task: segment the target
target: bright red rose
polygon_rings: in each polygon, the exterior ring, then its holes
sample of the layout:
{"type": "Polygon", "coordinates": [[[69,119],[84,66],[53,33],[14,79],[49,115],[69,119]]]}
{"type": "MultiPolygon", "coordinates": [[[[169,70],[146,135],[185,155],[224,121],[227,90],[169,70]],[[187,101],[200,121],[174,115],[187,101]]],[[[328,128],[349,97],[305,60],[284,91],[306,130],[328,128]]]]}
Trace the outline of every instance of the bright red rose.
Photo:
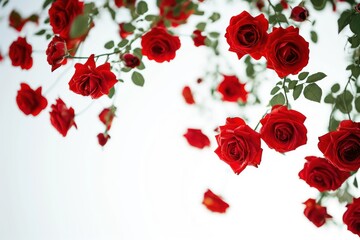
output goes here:
{"type": "Polygon", "coordinates": [[[42,91],[42,87],[40,87],[35,90],[31,89],[29,85],[25,83],[21,83],[21,87],[19,91],[17,92],[16,101],[19,108],[25,115],[29,115],[30,114],[34,116],[37,116],[42,110],[46,108],[47,104],[48,103],[46,98],[42,96],[41,91],[42,91]]]}
{"type": "Polygon", "coordinates": [[[113,106],[109,107],[111,108],[107,108],[103,109],[99,115],[99,118],[102,123],[106,126],[107,130],[110,130],[112,123],[113,120],[115,116],[116,108],[113,106]]]}
{"type": "Polygon", "coordinates": [[[277,105],[272,107],[272,111],[265,116],[264,118],[260,120],[262,127],[260,131],[261,137],[270,148],[282,153],[294,150],[298,147],[306,144],[307,140],[307,130],[304,124],[306,117],[302,114],[294,110],[290,110],[285,106],[277,105]]]}
{"type": "Polygon", "coordinates": [[[328,218],[333,218],[327,212],[327,211],[326,207],[324,207],[316,203],[315,199],[311,199],[311,198],[304,202],[304,203],[306,206],[304,211],[304,215],[317,227],[320,227],[325,224],[325,223],[328,218]]]}
{"type": "Polygon", "coordinates": [[[27,43],[26,39],[21,37],[17,37],[19,38],[11,44],[9,48],[9,56],[11,60],[13,66],[19,66],[23,69],[27,70],[31,68],[33,64],[33,60],[31,55],[32,53],[32,47],[31,45],[27,43]]]}
{"type": "Polygon", "coordinates": [[[124,24],[126,23],[120,23],[119,26],[119,33],[120,37],[124,39],[128,37],[129,35],[133,34],[133,32],[129,32],[124,29],[124,24]]]}
{"type": "Polygon", "coordinates": [[[229,208],[229,204],[224,201],[221,197],[215,194],[210,190],[208,189],[204,194],[204,196],[202,204],[209,210],[213,212],[221,213],[225,213],[228,208],[229,208]]]}
{"type": "Polygon", "coordinates": [[[159,3],[160,15],[164,17],[166,20],[170,21],[172,26],[175,27],[186,22],[189,17],[194,11],[190,6],[193,2],[190,0],[184,0],[180,1],[174,0],[160,0],[159,3]]]}
{"type": "Polygon", "coordinates": [[[226,32],[225,36],[228,44],[230,45],[229,51],[235,52],[240,60],[244,55],[249,54],[256,59],[260,59],[264,54],[264,49],[267,41],[268,35],[267,31],[268,29],[268,22],[264,15],[261,14],[254,18],[248,12],[244,11],[238,15],[231,17],[229,25],[226,29],[226,32]]]}
{"type": "Polygon", "coordinates": [[[294,20],[294,21],[301,22],[305,21],[309,16],[309,12],[308,11],[305,7],[301,6],[297,6],[293,8],[291,12],[290,18],[294,20]]]}
{"type": "Polygon", "coordinates": [[[38,22],[38,17],[39,16],[34,14],[27,18],[23,19],[19,13],[15,10],[12,10],[9,16],[9,26],[20,32],[24,26],[27,22],[33,22],[37,24],[38,22]]]}
{"type": "Polygon", "coordinates": [[[135,4],[136,0],[115,0],[115,5],[118,7],[128,7],[135,6],[135,4]]]}
{"type": "Polygon", "coordinates": [[[82,14],[84,9],[84,3],[77,0],[57,0],[53,2],[49,10],[49,16],[50,24],[52,27],[54,34],[57,34],[64,39],[68,39],[70,34],[71,26],[73,21],[77,16],[82,14]]]}
{"type": "Polygon", "coordinates": [[[232,76],[224,75],[224,78],[222,82],[218,85],[217,90],[219,92],[222,94],[222,99],[223,101],[236,102],[240,100],[245,103],[247,100],[248,93],[245,89],[245,84],[241,83],[237,77],[236,76],[232,76]]]}
{"type": "Polygon", "coordinates": [[[110,71],[110,63],[107,62],[97,67],[96,66],[94,58],[94,53],[88,59],[84,65],[79,63],[75,64],[75,72],[69,83],[70,90],[78,94],[85,96],[90,96],[94,99],[98,98],[109,93],[109,91],[117,82],[115,74],[110,71]]]}
{"type": "Polygon", "coordinates": [[[106,133],[105,134],[103,133],[99,133],[97,136],[99,145],[104,146],[110,138],[110,135],[106,133]]]}
{"type": "Polygon", "coordinates": [[[193,33],[192,38],[194,42],[194,45],[197,47],[205,45],[206,36],[203,36],[201,31],[200,30],[197,30],[193,31],[193,33]]]}
{"type": "Polygon", "coordinates": [[[189,86],[185,86],[182,91],[182,95],[186,103],[192,105],[190,104],[195,104],[195,100],[194,100],[192,92],[189,86]]]}
{"type": "Polygon", "coordinates": [[[134,55],[129,53],[125,53],[125,54],[121,56],[122,61],[123,61],[125,66],[130,68],[134,68],[140,65],[141,61],[140,60],[137,56],[134,55]]]}
{"type": "Polygon", "coordinates": [[[282,78],[290,74],[296,74],[300,72],[308,63],[309,57],[309,44],[299,33],[299,29],[292,26],[285,29],[274,27],[273,31],[269,35],[266,47],[266,51],[267,67],[275,70],[279,77],[282,78]]]}
{"type": "Polygon", "coordinates": [[[282,5],[283,9],[288,9],[288,5],[287,0],[281,0],[280,3],[282,5]]]}
{"type": "Polygon", "coordinates": [[[77,128],[74,118],[75,117],[74,110],[72,107],[68,108],[62,100],[62,99],[58,98],[56,101],[56,104],[52,104],[51,107],[52,111],[50,113],[50,119],[51,123],[60,134],[64,137],[66,136],[69,129],[73,126],[77,128]]]}
{"type": "Polygon", "coordinates": [[[299,172],[299,177],[305,181],[309,186],[314,187],[320,191],[320,192],[334,190],[338,189],[347,178],[350,177],[350,172],[341,171],[330,163],[329,163],[327,159],[313,156],[309,156],[304,158],[308,161],[304,164],[304,168],[299,172]]]}
{"type": "Polygon", "coordinates": [[[47,48],[46,53],[47,57],[47,61],[52,67],[51,71],[55,70],[62,65],[65,65],[67,61],[66,56],[67,55],[67,51],[66,42],[62,38],[58,36],[54,36],[47,48]]]}
{"type": "Polygon", "coordinates": [[[347,208],[343,216],[343,222],[347,225],[347,229],[353,233],[358,235],[360,238],[360,198],[354,198],[352,203],[351,203],[346,206],[347,208]]]}
{"type": "Polygon", "coordinates": [[[200,129],[193,129],[189,128],[185,134],[183,135],[186,139],[188,143],[192,146],[197,148],[202,149],[206,147],[210,146],[210,141],[208,137],[204,134],[202,132],[200,129]]]}
{"type": "Polygon", "coordinates": [[[328,133],[320,137],[319,138],[318,148],[330,162],[332,164],[341,170],[346,171],[357,171],[360,167],[360,122],[353,122],[350,120],[343,120],[340,124],[337,130],[328,133]]]}
{"type": "Polygon", "coordinates": [[[220,133],[215,136],[218,144],[218,148],[214,151],[219,157],[219,158],[225,162],[230,165],[230,166],[237,175],[244,170],[249,164],[256,167],[261,163],[262,150],[261,145],[260,134],[255,131],[248,126],[243,119],[237,117],[235,118],[227,118],[225,125],[219,127],[220,133]]]}
{"type": "Polygon", "coordinates": [[[147,56],[149,60],[154,60],[157,62],[161,63],[165,61],[169,61],[175,58],[176,52],[180,47],[181,45],[179,37],[170,35],[164,28],[160,27],[155,27],[148,32],[142,36],[141,42],[142,50],[143,55],[147,56]]]}

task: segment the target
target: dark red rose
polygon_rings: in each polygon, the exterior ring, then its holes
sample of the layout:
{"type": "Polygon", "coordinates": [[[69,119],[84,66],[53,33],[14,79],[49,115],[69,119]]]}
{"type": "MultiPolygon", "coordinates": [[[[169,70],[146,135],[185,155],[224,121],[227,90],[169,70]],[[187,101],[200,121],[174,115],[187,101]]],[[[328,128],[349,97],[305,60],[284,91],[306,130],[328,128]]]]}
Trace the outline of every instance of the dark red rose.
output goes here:
{"type": "Polygon", "coordinates": [[[21,83],[21,87],[19,91],[17,92],[16,101],[19,108],[25,115],[29,115],[30,114],[34,116],[37,116],[42,110],[46,108],[47,104],[47,100],[46,98],[42,96],[41,91],[42,91],[42,87],[40,87],[35,90],[31,89],[29,85],[25,83],[21,83]]]}
{"type": "Polygon", "coordinates": [[[83,13],[84,7],[84,3],[77,0],[57,0],[53,2],[49,10],[49,16],[50,24],[52,27],[54,33],[57,34],[64,39],[68,39],[71,28],[72,23],[75,18],[83,13]]]}
{"type": "Polygon", "coordinates": [[[224,201],[221,197],[215,194],[210,190],[208,189],[204,194],[204,196],[202,204],[209,210],[213,212],[221,213],[225,213],[228,208],[229,208],[229,204],[224,201]]]}
{"type": "Polygon", "coordinates": [[[282,78],[290,74],[296,74],[302,70],[308,63],[309,57],[309,43],[305,41],[303,37],[299,35],[299,29],[292,26],[285,29],[274,27],[272,33],[270,33],[268,39],[266,47],[266,51],[267,67],[275,70],[279,77],[282,78]]]}
{"type": "Polygon", "coordinates": [[[358,235],[360,238],[360,198],[354,198],[352,203],[351,203],[346,206],[347,208],[343,216],[343,222],[347,225],[347,229],[353,233],[358,235]]]}
{"type": "Polygon", "coordinates": [[[133,32],[129,32],[125,30],[124,25],[126,23],[120,23],[119,26],[119,33],[120,37],[124,39],[128,37],[129,35],[133,34],[133,32]]]}
{"type": "Polygon", "coordinates": [[[51,123],[60,134],[64,137],[66,136],[69,129],[73,126],[77,128],[74,118],[75,117],[74,110],[72,107],[68,108],[62,100],[62,99],[58,98],[56,101],[56,104],[52,104],[51,107],[52,111],[50,113],[50,119],[51,123]]]}
{"type": "Polygon", "coordinates": [[[320,137],[319,138],[318,148],[330,162],[332,164],[341,170],[346,171],[357,171],[360,167],[360,122],[353,122],[350,120],[343,120],[340,124],[337,130],[328,133],[320,137]]]}
{"type": "Polygon", "coordinates": [[[15,10],[12,10],[9,16],[9,26],[20,32],[24,26],[27,22],[33,22],[37,24],[38,24],[38,19],[39,19],[38,15],[34,14],[27,18],[23,19],[19,13],[15,10]]]}
{"type": "Polygon", "coordinates": [[[110,138],[110,135],[106,133],[105,134],[103,133],[99,133],[97,136],[99,145],[104,146],[110,138]]]}
{"type": "Polygon", "coordinates": [[[246,102],[248,93],[245,89],[245,84],[241,83],[237,77],[235,76],[231,76],[225,75],[222,81],[218,86],[216,90],[222,94],[222,99],[223,101],[236,102],[240,100],[243,102],[246,102]]]}
{"type": "Polygon", "coordinates": [[[297,6],[293,8],[291,12],[290,18],[294,20],[294,21],[301,22],[305,21],[309,16],[309,12],[308,11],[305,7],[301,6],[297,6]]]}
{"type": "Polygon", "coordinates": [[[341,171],[330,163],[329,163],[327,159],[313,156],[309,156],[304,158],[308,161],[304,164],[304,168],[299,172],[299,177],[305,181],[309,186],[314,187],[320,191],[320,192],[334,190],[338,189],[347,178],[350,177],[350,172],[341,171]]]}
{"type": "Polygon", "coordinates": [[[62,38],[58,36],[54,36],[47,48],[46,53],[47,57],[47,61],[52,67],[51,71],[55,70],[62,65],[65,65],[67,61],[66,56],[67,55],[67,51],[66,42],[62,38]]]}
{"type": "Polygon", "coordinates": [[[226,29],[226,33],[225,36],[228,44],[230,45],[229,51],[235,52],[240,60],[244,55],[249,54],[256,59],[260,59],[264,54],[264,49],[267,41],[268,35],[267,31],[268,27],[268,22],[264,15],[261,14],[254,18],[248,12],[244,11],[238,15],[231,17],[229,25],[226,29]]]}
{"type": "Polygon", "coordinates": [[[109,107],[111,108],[107,108],[103,109],[99,115],[99,118],[101,122],[105,125],[107,130],[110,130],[112,123],[113,120],[115,116],[116,108],[113,106],[109,107]]]}
{"type": "Polygon", "coordinates": [[[134,68],[140,65],[141,62],[140,59],[136,56],[132,54],[126,53],[125,54],[121,56],[122,61],[123,61],[125,66],[130,68],[134,68]]]}
{"type": "Polygon", "coordinates": [[[186,139],[188,143],[192,146],[197,148],[202,149],[206,147],[210,146],[210,141],[208,137],[204,134],[202,132],[200,129],[193,129],[189,128],[185,134],[183,135],[186,139]]]}
{"type": "Polygon", "coordinates": [[[175,58],[176,52],[180,47],[181,45],[179,37],[170,35],[164,28],[160,27],[155,27],[148,32],[142,36],[141,42],[142,50],[143,55],[147,56],[149,60],[154,60],[157,62],[161,63],[165,61],[169,61],[175,58]]]}
{"type": "Polygon", "coordinates": [[[131,7],[135,6],[135,4],[136,0],[115,0],[115,5],[118,7],[131,7]]]}
{"type": "Polygon", "coordinates": [[[302,114],[294,110],[290,110],[285,106],[278,105],[273,107],[271,112],[267,114],[264,118],[260,120],[262,127],[260,131],[261,137],[270,148],[282,153],[294,150],[298,147],[306,144],[307,140],[307,130],[304,124],[306,117],[302,114]]]}
{"type": "Polygon", "coordinates": [[[256,2],[256,6],[260,12],[261,10],[262,12],[262,10],[265,5],[264,1],[262,0],[257,0],[256,2]]]}
{"type": "Polygon", "coordinates": [[[355,10],[360,13],[360,3],[359,3],[355,6],[355,10]]]}
{"type": "Polygon", "coordinates": [[[4,59],[2,54],[1,53],[0,51],[0,62],[4,60],[2,59],[4,59]]]}
{"type": "Polygon", "coordinates": [[[201,31],[200,30],[197,30],[193,31],[193,33],[192,38],[195,46],[197,47],[205,45],[206,36],[203,36],[201,31]]]}
{"type": "Polygon", "coordinates": [[[255,131],[248,126],[243,119],[237,117],[235,118],[227,118],[225,126],[219,126],[219,134],[215,136],[218,144],[218,148],[214,151],[219,157],[219,158],[225,162],[230,165],[230,166],[237,175],[244,170],[249,164],[256,167],[261,163],[262,150],[261,145],[260,134],[255,131]]]}
{"type": "Polygon", "coordinates": [[[85,96],[90,96],[94,99],[98,98],[109,93],[109,91],[117,82],[115,74],[110,71],[110,63],[107,62],[97,67],[96,66],[94,58],[94,53],[88,59],[84,65],[79,63],[75,64],[75,72],[69,83],[70,90],[78,94],[85,96]]]}
{"type": "Polygon", "coordinates": [[[19,66],[23,69],[27,70],[31,68],[33,64],[33,60],[31,55],[32,53],[32,47],[31,45],[27,43],[26,39],[21,37],[17,37],[19,38],[11,44],[9,48],[9,53],[8,53],[11,60],[13,66],[19,66]]]}
{"type": "Polygon", "coordinates": [[[288,5],[287,0],[281,0],[280,3],[282,5],[283,9],[288,9],[288,5]]]}
{"type": "Polygon", "coordinates": [[[188,0],[176,1],[178,0],[160,0],[159,2],[160,16],[163,16],[166,20],[170,21],[172,26],[175,27],[186,22],[189,17],[194,11],[195,10],[191,7],[192,1],[188,0]]]}
{"type": "Polygon", "coordinates": [[[311,199],[311,198],[304,202],[304,203],[306,206],[304,212],[304,214],[315,226],[320,227],[325,224],[327,218],[333,218],[327,212],[326,206],[325,208],[317,203],[316,203],[315,199],[311,199]]]}
{"type": "Polygon", "coordinates": [[[194,100],[192,92],[189,86],[185,86],[182,91],[182,95],[184,99],[187,104],[195,104],[195,100],[194,100]]]}

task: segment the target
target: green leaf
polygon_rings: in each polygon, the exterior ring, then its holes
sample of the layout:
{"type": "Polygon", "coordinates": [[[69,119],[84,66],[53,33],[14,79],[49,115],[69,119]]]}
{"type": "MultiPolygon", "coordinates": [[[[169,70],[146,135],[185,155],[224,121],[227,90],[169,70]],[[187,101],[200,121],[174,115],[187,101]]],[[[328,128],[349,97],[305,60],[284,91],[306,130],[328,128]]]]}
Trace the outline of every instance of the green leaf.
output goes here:
{"type": "Polygon", "coordinates": [[[331,87],[331,91],[334,93],[338,92],[340,89],[340,85],[337,83],[335,84],[331,87]]]}
{"type": "Polygon", "coordinates": [[[148,10],[148,6],[146,2],[144,1],[140,1],[137,5],[137,6],[136,10],[139,15],[141,15],[147,12],[148,10]]]}
{"type": "Polygon", "coordinates": [[[354,65],[351,70],[352,74],[355,78],[358,78],[360,74],[360,66],[356,66],[354,65]]]}
{"type": "Polygon", "coordinates": [[[145,69],[145,66],[142,61],[138,67],[137,65],[137,69],[141,70],[145,69]]]}
{"type": "Polygon", "coordinates": [[[309,83],[311,83],[321,80],[327,76],[327,75],[321,72],[316,72],[318,73],[313,74],[308,77],[306,82],[309,83]]]}
{"type": "Polygon", "coordinates": [[[133,54],[139,58],[141,60],[143,56],[142,53],[142,49],[140,48],[136,48],[134,49],[133,50],[133,54]]]}
{"type": "Polygon", "coordinates": [[[126,46],[129,41],[130,40],[124,39],[123,39],[116,45],[120,48],[121,48],[125,46],[126,46]]]}
{"type": "Polygon", "coordinates": [[[270,105],[272,106],[279,105],[284,105],[285,103],[285,98],[283,94],[284,93],[279,92],[281,93],[279,93],[274,96],[273,97],[270,101],[270,105]]]}
{"type": "Polygon", "coordinates": [[[311,0],[311,2],[313,5],[313,6],[316,10],[320,10],[324,9],[327,1],[325,0],[311,0]]]}
{"type": "Polygon", "coordinates": [[[324,98],[324,102],[330,104],[331,104],[335,103],[335,99],[331,93],[330,93],[324,98]]]}
{"type": "Polygon", "coordinates": [[[5,7],[9,2],[9,0],[7,0],[5,1],[4,2],[2,6],[3,7],[5,7]]]}
{"type": "Polygon", "coordinates": [[[219,32],[210,32],[209,35],[210,37],[217,38],[221,35],[220,34],[219,32]]]}
{"type": "Polygon", "coordinates": [[[311,31],[310,33],[311,39],[313,43],[317,43],[318,41],[318,36],[316,32],[315,31],[311,31]]]}
{"type": "Polygon", "coordinates": [[[143,86],[145,81],[141,73],[140,73],[136,71],[135,70],[132,74],[132,77],[131,78],[134,84],[138,86],[142,86],[141,87],[143,86]]]}
{"type": "Polygon", "coordinates": [[[347,10],[343,12],[338,20],[338,33],[339,33],[350,23],[353,13],[351,10],[347,10]]]}
{"type": "Polygon", "coordinates": [[[273,95],[277,93],[280,89],[280,87],[276,86],[271,90],[271,93],[269,94],[273,95]]]}
{"type": "Polygon", "coordinates": [[[349,90],[346,90],[346,91],[338,95],[336,99],[335,106],[338,109],[343,113],[345,114],[351,111],[352,109],[352,102],[354,98],[352,94],[349,90]]]}
{"type": "Polygon", "coordinates": [[[360,34],[356,35],[354,35],[348,38],[349,43],[351,43],[351,48],[357,48],[360,44],[360,34]]]}
{"type": "Polygon", "coordinates": [[[294,89],[298,82],[297,80],[291,80],[289,83],[288,88],[290,89],[294,89]]]}
{"type": "Polygon", "coordinates": [[[150,15],[146,15],[145,18],[145,20],[151,22],[155,21],[158,17],[159,16],[148,14],[150,15]]]}
{"type": "Polygon", "coordinates": [[[283,14],[278,14],[277,17],[277,21],[280,22],[288,23],[287,17],[283,14]]]}
{"type": "Polygon", "coordinates": [[[123,26],[123,27],[125,31],[131,33],[135,31],[133,30],[137,29],[130,23],[125,23],[123,26]]]}
{"type": "Polygon", "coordinates": [[[309,74],[309,72],[302,72],[298,75],[298,79],[300,80],[304,80],[309,74]]]}
{"type": "Polygon", "coordinates": [[[115,88],[113,87],[109,90],[108,97],[111,98],[113,97],[115,92],[115,88]]]}
{"type": "Polygon", "coordinates": [[[114,41],[112,40],[110,41],[109,41],[106,43],[105,43],[104,47],[107,49],[112,49],[114,46],[114,41]]]}
{"type": "Polygon", "coordinates": [[[293,91],[293,96],[294,100],[298,99],[302,92],[303,88],[303,84],[298,84],[300,85],[296,85],[293,91]]]}
{"type": "Polygon", "coordinates": [[[340,123],[341,122],[337,120],[333,117],[331,117],[329,123],[329,125],[328,130],[331,131],[335,131],[338,127],[340,123]]]}
{"type": "Polygon", "coordinates": [[[35,35],[39,35],[38,36],[45,34],[46,30],[44,29],[41,30],[35,33],[35,35]]]}
{"type": "Polygon", "coordinates": [[[303,91],[304,96],[306,99],[320,103],[322,95],[322,89],[315,83],[311,83],[304,88],[304,93],[303,91]]]}
{"type": "Polygon", "coordinates": [[[42,6],[43,10],[44,9],[51,4],[54,0],[45,0],[42,6]]]}
{"type": "Polygon", "coordinates": [[[48,40],[54,35],[49,34],[46,34],[46,39],[48,40]]]}
{"type": "Polygon", "coordinates": [[[355,103],[355,108],[358,113],[360,113],[360,96],[358,96],[357,98],[356,96],[355,103]]]}
{"type": "Polygon", "coordinates": [[[113,20],[117,19],[116,18],[116,13],[113,8],[112,8],[109,6],[107,6],[107,8],[112,19],[113,20]]]}
{"type": "Polygon", "coordinates": [[[196,25],[196,29],[201,30],[199,31],[204,31],[206,26],[206,22],[201,22],[196,25]]]}
{"type": "Polygon", "coordinates": [[[353,185],[356,187],[354,188],[358,188],[358,184],[356,176],[354,178],[353,185]]]}
{"type": "Polygon", "coordinates": [[[76,17],[72,23],[70,33],[70,37],[73,38],[77,38],[82,36],[87,33],[88,29],[88,25],[89,17],[88,15],[80,15],[76,17]]]}
{"type": "Polygon", "coordinates": [[[360,34],[360,14],[356,14],[351,18],[350,27],[351,31],[355,34],[360,34]]]}
{"type": "Polygon", "coordinates": [[[213,23],[214,22],[220,19],[221,15],[219,13],[215,12],[209,17],[210,21],[211,19],[213,23]]]}
{"type": "Polygon", "coordinates": [[[280,3],[276,5],[274,10],[277,12],[281,12],[283,9],[283,7],[280,3]]]}

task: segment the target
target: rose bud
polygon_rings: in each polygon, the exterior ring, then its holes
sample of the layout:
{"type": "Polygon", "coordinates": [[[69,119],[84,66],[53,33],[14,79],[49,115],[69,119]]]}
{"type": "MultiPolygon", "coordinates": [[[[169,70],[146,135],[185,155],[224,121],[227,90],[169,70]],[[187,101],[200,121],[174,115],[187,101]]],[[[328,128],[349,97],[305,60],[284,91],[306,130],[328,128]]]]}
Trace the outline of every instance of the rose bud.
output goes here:
{"type": "Polygon", "coordinates": [[[109,136],[106,132],[105,134],[103,133],[99,133],[97,136],[99,145],[104,146],[110,138],[110,134],[109,136]]]}
{"type": "Polygon", "coordinates": [[[264,1],[263,0],[260,0],[256,1],[256,6],[260,12],[262,9],[265,5],[264,1]]]}
{"type": "Polygon", "coordinates": [[[49,44],[46,51],[47,58],[47,62],[52,66],[51,72],[55,70],[62,65],[65,65],[67,61],[66,57],[67,53],[67,48],[65,40],[58,36],[54,36],[54,37],[49,44]]]}
{"type": "Polygon", "coordinates": [[[280,3],[282,5],[283,9],[288,9],[288,4],[286,0],[281,0],[280,3]]]}
{"type": "Polygon", "coordinates": [[[332,216],[327,213],[327,208],[317,203],[316,203],[315,199],[311,199],[311,198],[306,201],[302,204],[305,204],[304,214],[316,227],[320,227],[326,223],[327,219],[332,218],[332,216]]]}
{"type": "Polygon", "coordinates": [[[195,46],[197,47],[205,45],[205,42],[206,36],[203,36],[201,31],[197,30],[194,30],[193,33],[192,38],[195,46]]]}
{"type": "Polygon", "coordinates": [[[134,55],[129,53],[125,53],[125,54],[121,56],[121,58],[123,61],[126,67],[133,68],[134,68],[140,65],[140,63],[141,63],[139,58],[138,57],[134,55]]]}
{"type": "Polygon", "coordinates": [[[294,21],[301,22],[305,21],[309,16],[309,12],[308,11],[305,7],[301,6],[297,6],[293,8],[291,12],[290,18],[294,20],[294,21]]]}

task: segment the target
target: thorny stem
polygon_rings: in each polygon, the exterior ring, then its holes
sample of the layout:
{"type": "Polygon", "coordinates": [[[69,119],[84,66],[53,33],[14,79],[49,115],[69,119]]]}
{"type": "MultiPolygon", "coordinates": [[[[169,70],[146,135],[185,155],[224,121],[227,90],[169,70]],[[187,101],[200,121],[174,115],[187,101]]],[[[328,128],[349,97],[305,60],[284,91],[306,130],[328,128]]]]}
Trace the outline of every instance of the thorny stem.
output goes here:
{"type": "MultiPolygon", "coordinates": [[[[269,4],[270,7],[271,5],[271,7],[275,13],[275,16],[277,20],[277,22],[278,23],[280,27],[282,27],[280,21],[278,21],[279,20],[278,17],[276,9],[272,2],[269,0],[267,0],[269,4]]],[[[269,14],[270,16],[270,12],[269,10],[269,14]]]]}

